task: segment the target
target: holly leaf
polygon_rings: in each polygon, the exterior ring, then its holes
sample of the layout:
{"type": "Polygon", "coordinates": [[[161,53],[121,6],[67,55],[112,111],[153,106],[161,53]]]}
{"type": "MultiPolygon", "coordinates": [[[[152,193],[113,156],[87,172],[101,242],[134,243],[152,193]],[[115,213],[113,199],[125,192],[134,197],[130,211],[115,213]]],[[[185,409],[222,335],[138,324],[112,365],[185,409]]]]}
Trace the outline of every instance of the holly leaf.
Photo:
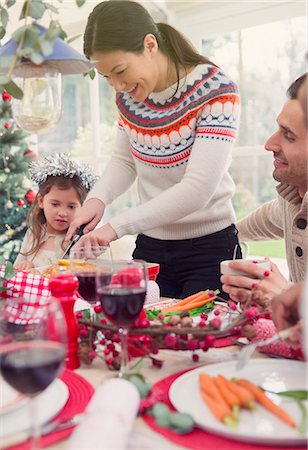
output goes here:
{"type": "MultiPolygon", "coordinates": [[[[11,80],[9,83],[5,84],[5,88],[8,93],[13,97],[17,99],[22,99],[23,97],[23,93],[21,89],[17,86],[15,82],[11,80]]],[[[0,83],[1,85],[1,81],[0,83]]]]}
{"type": "Polygon", "coordinates": [[[80,8],[82,6],[83,6],[86,1],[87,0],[74,0],[76,1],[76,5],[80,8]]]}
{"type": "Polygon", "coordinates": [[[4,28],[6,28],[8,23],[8,19],[9,19],[8,13],[6,9],[2,8],[0,12],[0,16],[1,22],[4,28]]]}

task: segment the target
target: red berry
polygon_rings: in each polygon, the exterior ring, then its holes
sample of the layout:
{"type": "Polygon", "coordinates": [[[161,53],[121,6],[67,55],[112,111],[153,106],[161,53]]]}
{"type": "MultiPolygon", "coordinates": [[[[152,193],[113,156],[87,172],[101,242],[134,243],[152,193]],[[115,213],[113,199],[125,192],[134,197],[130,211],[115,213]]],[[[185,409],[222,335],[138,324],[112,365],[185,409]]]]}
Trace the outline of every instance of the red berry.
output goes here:
{"type": "Polygon", "coordinates": [[[9,123],[5,123],[4,126],[5,129],[9,129],[10,128],[10,124],[9,123]]]}
{"type": "Polygon", "coordinates": [[[215,309],[213,312],[215,316],[221,315],[220,314],[220,310],[219,309],[215,309]]]}
{"type": "Polygon", "coordinates": [[[209,297],[214,297],[216,295],[215,292],[211,291],[209,291],[208,294],[209,297]]]}
{"type": "Polygon", "coordinates": [[[215,341],[216,339],[214,335],[210,334],[206,336],[205,335],[204,341],[205,347],[209,348],[214,346],[215,341]]]}
{"type": "Polygon", "coordinates": [[[94,309],[94,312],[98,314],[102,312],[103,310],[101,305],[95,305],[93,309],[94,309]]]}
{"type": "Polygon", "coordinates": [[[251,307],[245,311],[245,316],[249,319],[254,319],[259,313],[259,311],[257,307],[251,307]]]}
{"type": "Polygon", "coordinates": [[[202,312],[200,316],[202,320],[203,319],[206,321],[208,319],[208,315],[207,314],[203,312],[203,314],[202,312]]]}
{"type": "Polygon", "coordinates": [[[111,357],[106,359],[106,363],[111,366],[114,364],[114,358],[111,357]]]}
{"type": "Polygon", "coordinates": [[[187,346],[189,350],[195,350],[197,348],[197,344],[196,340],[192,339],[191,339],[187,342],[187,346]]]}
{"type": "Polygon", "coordinates": [[[237,306],[235,302],[233,300],[229,300],[228,302],[228,306],[230,309],[235,311],[236,309],[237,311],[237,306]]]}
{"type": "Polygon", "coordinates": [[[11,101],[12,97],[9,93],[5,92],[3,92],[2,95],[2,100],[5,101],[11,101]]]}
{"type": "Polygon", "coordinates": [[[76,318],[79,319],[83,318],[83,314],[79,311],[78,310],[75,314],[76,318]]]}
{"type": "Polygon", "coordinates": [[[199,360],[199,355],[195,353],[192,355],[192,359],[194,362],[198,362],[199,360]]]}
{"type": "Polygon", "coordinates": [[[206,326],[206,324],[205,320],[200,320],[199,324],[197,325],[201,328],[202,328],[206,326]]]}
{"type": "Polygon", "coordinates": [[[157,360],[159,359],[152,358],[152,362],[153,366],[160,368],[163,366],[163,361],[161,360],[157,360]]]}
{"type": "Polygon", "coordinates": [[[88,335],[88,331],[86,327],[84,327],[80,330],[79,335],[80,333],[80,337],[86,337],[88,335]]]}
{"type": "Polygon", "coordinates": [[[221,326],[222,321],[221,318],[217,317],[215,318],[213,318],[210,322],[211,326],[216,329],[219,329],[221,326]]]}
{"type": "Polygon", "coordinates": [[[102,345],[104,345],[106,343],[106,339],[105,338],[101,338],[103,339],[100,339],[99,343],[102,345]]]}
{"type": "Polygon", "coordinates": [[[107,348],[105,348],[104,352],[105,356],[108,356],[111,352],[111,350],[107,348]]]}
{"type": "Polygon", "coordinates": [[[111,351],[115,350],[115,345],[111,342],[107,344],[107,349],[111,350],[111,351]]]}
{"type": "Polygon", "coordinates": [[[106,319],[102,317],[101,319],[100,317],[100,323],[102,324],[106,324],[107,322],[107,320],[106,319]]]}
{"type": "Polygon", "coordinates": [[[158,349],[155,347],[154,346],[151,350],[151,353],[155,355],[158,354],[158,349]]]}
{"type": "Polygon", "coordinates": [[[268,270],[264,272],[264,276],[267,277],[271,276],[270,275],[270,270],[269,272],[268,270]]]}
{"type": "Polygon", "coordinates": [[[174,348],[176,340],[176,336],[173,334],[169,334],[165,336],[164,341],[167,347],[170,348],[174,348]]]}

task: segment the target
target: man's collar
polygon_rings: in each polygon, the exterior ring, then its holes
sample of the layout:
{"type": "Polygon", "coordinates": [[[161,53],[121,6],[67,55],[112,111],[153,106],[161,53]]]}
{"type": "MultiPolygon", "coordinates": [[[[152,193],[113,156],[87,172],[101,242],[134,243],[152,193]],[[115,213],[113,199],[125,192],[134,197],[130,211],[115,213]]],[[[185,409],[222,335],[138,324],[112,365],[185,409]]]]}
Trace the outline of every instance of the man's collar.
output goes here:
{"type": "Polygon", "coordinates": [[[286,183],[281,183],[277,185],[276,189],[279,195],[287,201],[295,205],[297,204],[301,204],[303,199],[299,196],[298,189],[294,186],[289,185],[286,183]]]}

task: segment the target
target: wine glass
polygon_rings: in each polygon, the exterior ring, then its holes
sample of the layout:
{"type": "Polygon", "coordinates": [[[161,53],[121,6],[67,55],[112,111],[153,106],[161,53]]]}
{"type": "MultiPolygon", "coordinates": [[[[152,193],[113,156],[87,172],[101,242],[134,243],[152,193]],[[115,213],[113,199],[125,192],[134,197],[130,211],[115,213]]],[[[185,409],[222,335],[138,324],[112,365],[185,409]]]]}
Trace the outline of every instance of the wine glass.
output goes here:
{"type": "Polygon", "coordinates": [[[12,387],[29,398],[30,418],[30,446],[33,450],[39,448],[39,430],[36,405],[36,396],[46,389],[55,379],[63,367],[66,354],[66,325],[61,306],[56,299],[12,297],[2,301],[0,307],[0,371],[4,380],[12,387]]]}
{"type": "MultiPolygon", "coordinates": [[[[93,305],[97,304],[96,291],[96,273],[98,269],[102,270],[102,267],[106,261],[111,263],[112,257],[110,246],[86,246],[76,249],[72,248],[70,254],[70,271],[77,277],[79,282],[78,290],[80,297],[93,305]]],[[[106,274],[106,283],[110,282],[111,278],[111,273],[109,270],[109,274],[106,274]]]]}
{"type": "Polygon", "coordinates": [[[119,377],[123,377],[128,371],[128,363],[127,340],[130,325],[137,319],[143,307],[145,301],[147,284],[147,275],[146,262],[139,260],[133,260],[129,261],[114,261],[111,263],[105,262],[105,267],[109,266],[113,274],[110,282],[106,284],[99,270],[97,273],[96,282],[97,295],[103,310],[107,318],[119,327],[119,332],[121,339],[121,363],[119,373],[119,377]]]}

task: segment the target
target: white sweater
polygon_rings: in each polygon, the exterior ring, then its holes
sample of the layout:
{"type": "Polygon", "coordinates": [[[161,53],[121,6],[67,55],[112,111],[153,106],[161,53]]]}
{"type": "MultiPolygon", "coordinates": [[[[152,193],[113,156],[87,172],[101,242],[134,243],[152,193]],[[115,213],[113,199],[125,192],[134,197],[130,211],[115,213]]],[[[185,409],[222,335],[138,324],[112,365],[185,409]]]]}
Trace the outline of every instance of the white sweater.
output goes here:
{"type": "Polygon", "coordinates": [[[153,93],[142,103],[135,102],[127,93],[117,95],[117,104],[120,115],[118,134],[113,155],[103,175],[89,194],[88,198],[99,198],[106,206],[128,189],[137,177],[138,192],[140,201],[138,205],[115,216],[109,222],[119,237],[128,234],[142,233],[148,236],[160,239],[188,239],[210,234],[225,228],[235,221],[235,217],[231,201],[234,190],[234,184],[228,172],[233,144],[236,136],[239,112],[239,97],[236,85],[216,67],[204,64],[198,66],[180,81],[180,88],[173,97],[176,84],[159,93],[153,93]]]}

